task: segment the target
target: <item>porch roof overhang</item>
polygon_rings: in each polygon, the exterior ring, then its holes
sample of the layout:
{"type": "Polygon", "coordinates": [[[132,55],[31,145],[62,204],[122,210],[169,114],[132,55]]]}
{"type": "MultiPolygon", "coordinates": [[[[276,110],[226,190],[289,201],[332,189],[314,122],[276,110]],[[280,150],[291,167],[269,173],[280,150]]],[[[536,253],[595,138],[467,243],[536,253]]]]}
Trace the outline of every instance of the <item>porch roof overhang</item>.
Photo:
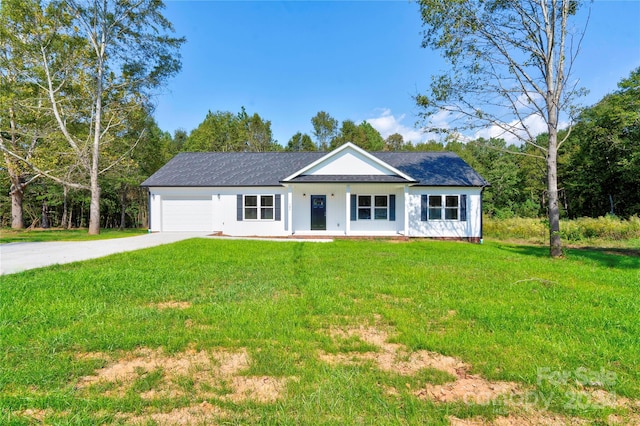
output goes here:
{"type": "Polygon", "coordinates": [[[416,181],[407,179],[401,176],[393,175],[300,175],[288,180],[283,180],[282,183],[364,183],[378,183],[411,184],[416,183],[416,181]]]}

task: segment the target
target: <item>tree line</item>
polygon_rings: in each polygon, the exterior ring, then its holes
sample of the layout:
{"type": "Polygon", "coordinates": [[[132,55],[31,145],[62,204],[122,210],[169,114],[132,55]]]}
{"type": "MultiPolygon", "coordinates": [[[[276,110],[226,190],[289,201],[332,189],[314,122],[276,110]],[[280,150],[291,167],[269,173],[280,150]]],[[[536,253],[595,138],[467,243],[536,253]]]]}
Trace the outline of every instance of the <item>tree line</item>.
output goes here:
{"type": "Polygon", "coordinates": [[[88,0],[3,0],[0,5],[0,147],[4,161],[0,169],[0,225],[13,227],[36,226],[88,227],[90,234],[99,232],[100,227],[147,226],[146,194],[137,185],[180,151],[327,151],[349,141],[367,150],[449,150],[457,152],[493,184],[485,192],[485,212],[495,216],[546,216],[549,223],[551,256],[562,255],[558,218],[610,214],[626,217],[639,213],[638,69],[620,83],[618,90],[578,115],[574,115],[575,100],[584,93],[569,75],[582,39],[568,30],[581,4],[572,0],[518,1],[467,1],[453,4],[445,0],[419,0],[425,48],[441,51],[450,68],[445,74],[432,76],[430,91],[414,98],[427,125],[435,112],[448,112],[456,121],[448,123],[451,131],[445,139],[412,145],[396,133],[384,139],[368,122],[338,121],[322,110],[311,119],[313,135],[298,132],[284,146],[273,139],[269,122],[255,113],[209,112],[202,123],[191,131],[163,132],[153,120],[152,94],[181,69],[179,49],[185,39],[174,37],[171,23],[162,15],[163,3],[158,0],[110,0],[96,3],[88,0]],[[502,139],[472,140],[459,136],[469,129],[497,127],[522,143],[507,145],[502,139]],[[543,119],[548,132],[538,137],[524,123],[531,119],[543,119]],[[575,125],[563,131],[560,125],[561,116],[568,116],[575,125]]]}
{"type": "MultiPolygon", "coordinates": [[[[482,139],[468,140],[450,135],[445,140],[413,143],[404,140],[399,133],[384,138],[367,121],[358,124],[348,119],[340,122],[323,110],[310,119],[312,134],[297,132],[284,146],[273,139],[270,122],[256,113],[249,114],[243,107],[240,112],[208,112],[202,122],[190,131],[178,130],[171,134],[160,129],[150,114],[144,114],[136,127],[145,129],[142,137],[119,166],[101,175],[101,226],[109,228],[123,227],[146,227],[148,222],[147,191],[137,186],[179,152],[202,151],[328,151],[349,141],[369,151],[451,151],[456,153],[492,184],[484,192],[484,213],[497,218],[546,216],[546,163],[531,144],[508,144],[502,139],[482,139]]],[[[640,67],[619,83],[619,89],[580,114],[559,154],[559,197],[562,217],[572,218],[584,216],[595,217],[611,214],[624,218],[640,214],[640,87],[640,67]]],[[[90,192],[80,188],[71,188],[40,175],[25,187],[24,208],[24,226],[87,227],[89,218],[90,192]]],[[[0,170],[1,209],[0,218],[2,226],[11,226],[10,192],[12,183],[6,166],[0,170]]],[[[537,136],[537,143],[544,145],[547,134],[537,136]]],[[[26,171],[22,179],[30,179],[35,175],[26,171]]],[[[569,130],[562,130],[559,136],[566,137],[569,130]]],[[[4,132],[3,139],[10,136],[4,132]]]]}

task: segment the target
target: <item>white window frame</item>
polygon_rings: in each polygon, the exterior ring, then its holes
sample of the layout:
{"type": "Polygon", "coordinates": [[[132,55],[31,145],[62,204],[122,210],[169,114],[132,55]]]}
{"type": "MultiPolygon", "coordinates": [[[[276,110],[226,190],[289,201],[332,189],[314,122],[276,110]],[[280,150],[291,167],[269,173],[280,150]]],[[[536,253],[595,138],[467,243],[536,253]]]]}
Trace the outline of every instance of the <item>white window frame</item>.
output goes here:
{"type": "Polygon", "coordinates": [[[242,208],[243,216],[243,220],[248,221],[275,221],[275,194],[243,194],[243,204],[242,208]],[[248,197],[256,197],[256,206],[247,206],[246,202],[248,197]],[[252,209],[256,210],[256,218],[247,218],[247,209],[252,209]],[[266,219],[264,213],[269,211],[271,212],[271,217],[266,219]],[[266,198],[270,198],[271,202],[269,206],[266,198]],[[263,201],[263,196],[265,198],[263,201]]]}
{"type": "Polygon", "coordinates": [[[375,220],[380,221],[384,220],[389,221],[389,194],[358,194],[356,206],[357,210],[357,217],[356,215],[358,221],[365,220],[375,220]],[[360,197],[368,197],[370,202],[368,206],[360,206],[360,197]],[[386,199],[385,206],[380,206],[376,207],[376,200],[378,197],[386,199]],[[376,210],[382,210],[385,209],[385,218],[375,218],[376,210]],[[369,218],[360,218],[360,210],[369,210],[369,218]]]}

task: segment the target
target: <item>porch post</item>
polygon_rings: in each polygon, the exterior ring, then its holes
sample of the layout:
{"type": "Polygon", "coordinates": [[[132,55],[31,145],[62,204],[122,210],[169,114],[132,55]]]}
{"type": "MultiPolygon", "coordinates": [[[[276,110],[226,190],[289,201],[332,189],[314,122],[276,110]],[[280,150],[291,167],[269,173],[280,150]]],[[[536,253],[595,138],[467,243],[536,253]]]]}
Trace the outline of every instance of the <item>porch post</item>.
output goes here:
{"type": "Polygon", "coordinates": [[[346,204],[345,213],[346,211],[345,220],[345,235],[350,235],[350,225],[351,211],[350,213],[351,205],[351,197],[350,186],[348,183],[346,186],[346,193],[345,206],[346,204]]]}
{"type": "Polygon", "coordinates": [[[409,189],[408,185],[404,185],[404,190],[404,236],[407,237],[409,236],[409,189]]]}
{"type": "Polygon", "coordinates": [[[293,229],[292,216],[293,218],[292,211],[292,187],[288,185],[287,190],[287,212],[288,230],[290,235],[293,235],[294,231],[293,229]]]}

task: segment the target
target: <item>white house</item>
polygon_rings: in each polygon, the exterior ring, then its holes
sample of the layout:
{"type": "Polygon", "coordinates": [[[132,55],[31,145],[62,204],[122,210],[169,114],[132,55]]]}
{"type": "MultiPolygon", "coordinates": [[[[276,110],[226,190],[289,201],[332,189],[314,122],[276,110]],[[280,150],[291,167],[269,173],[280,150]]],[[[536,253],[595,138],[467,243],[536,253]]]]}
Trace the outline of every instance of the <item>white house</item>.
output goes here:
{"type": "Polygon", "coordinates": [[[368,152],[348,142],[330,153],[308,152],[286,152],[180,153],[140,185],[149,189],[150,203],[150,228],[151,232],[202,231],[234,236],[398,236],[463,239],[478,242],[482,237],[482,191],[488,184],[475,170],[453,152],[368,152]]]}

